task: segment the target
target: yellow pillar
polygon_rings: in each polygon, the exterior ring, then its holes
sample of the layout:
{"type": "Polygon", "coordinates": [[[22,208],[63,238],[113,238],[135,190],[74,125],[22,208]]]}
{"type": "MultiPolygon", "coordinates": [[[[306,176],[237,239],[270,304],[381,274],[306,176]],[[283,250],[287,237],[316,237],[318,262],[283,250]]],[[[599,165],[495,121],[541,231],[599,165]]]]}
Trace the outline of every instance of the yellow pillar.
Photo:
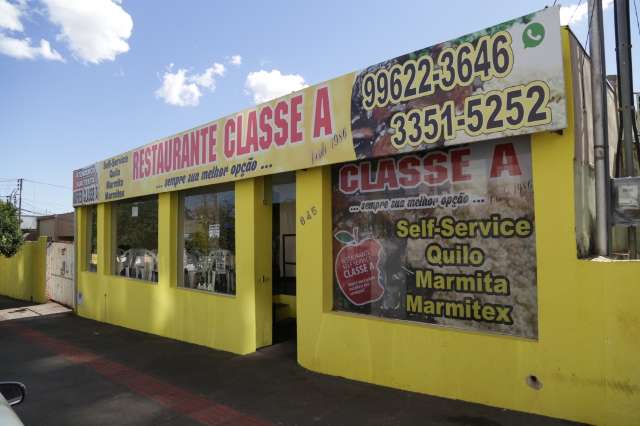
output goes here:
{"type": "Polygon", "coordinates": [[[313,342],[317,342],[321,326],[320,313],[330,311],[332,307],[332,248],[331,171],[331,167],[321,167],[298,171],[296,175],[296,218],[305,217],[305,222],[296,219],[297,306],[297,326],[298,362],[304,366],[312,364],[315,354],[313,342]]]}
{"type": "MultiPolygon", "coordinates": [[[[113,234],[112,221],[112,209],[110,203],[103,203],[98,205],[97,216],[97,253],[98,257],[97,272],[101,275],[110,275],[113,270],[112,262],[113,264],[112,241],[113,234]]],[[[85,234],[85,241],[87,237],[86,228],[83,230],[85,234]]],[[[85,244],[89,244],[87,240],[85,244]]]]}
{"type": "Polygon", "coordinates": [[[239,297],[253,299],[250,304],[253,308],[250,314],[253,318],[255,341],[255,348],[267,346],[272,343],[272,305],[271,238],[272,227],[271,218],[272,214],[271,205],[271,187],[269,179],[261,178],[242,180],[236,183],[236,262],[238,293],[243,292],[239,297]]]}
{"type": "Polygon", "coordinates": [[[75,259],[76,271],[79,273],[87,269],[87,261],[86,257],[87,249],[87,237],[88,233],[86,232],[87,226],[87,207],[77,207],[75,210],[75,251],[74,255],[75,259]]]}

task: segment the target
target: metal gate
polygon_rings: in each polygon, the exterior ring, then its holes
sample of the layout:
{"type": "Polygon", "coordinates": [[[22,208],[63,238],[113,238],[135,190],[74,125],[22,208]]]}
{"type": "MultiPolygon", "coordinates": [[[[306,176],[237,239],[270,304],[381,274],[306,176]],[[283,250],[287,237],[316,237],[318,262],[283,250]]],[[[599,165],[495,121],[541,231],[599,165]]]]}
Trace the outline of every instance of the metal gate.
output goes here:
{"type": "Polygon", "coordinates": [[[46,273],[46,293],[48,298],[52,300],[72,308],[75,306],[74,271],[74,243],[53,242],[48,244],[47,250],[46,273]]]}

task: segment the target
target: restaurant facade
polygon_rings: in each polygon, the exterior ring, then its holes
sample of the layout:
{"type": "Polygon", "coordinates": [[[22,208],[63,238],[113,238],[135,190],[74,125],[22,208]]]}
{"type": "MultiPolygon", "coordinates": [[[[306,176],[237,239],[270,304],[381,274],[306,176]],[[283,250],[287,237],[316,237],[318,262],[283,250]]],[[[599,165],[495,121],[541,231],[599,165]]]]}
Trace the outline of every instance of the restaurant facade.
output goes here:
{"type": "Polygon", "coordinates": [[[592,233],[593,189],[590,121],[589,59],[568,29],[560,27],[559,8],[549,8],[468,35],[386,61],[153,142],[73,172],[77,243],[77,312],[79,316],[244,355],[286,339],[296,339],[298,363],[313,371],[418,392],[591,423],[628,424],[640,422],[639,336],[640,262],[588,259],[592,233]]]}

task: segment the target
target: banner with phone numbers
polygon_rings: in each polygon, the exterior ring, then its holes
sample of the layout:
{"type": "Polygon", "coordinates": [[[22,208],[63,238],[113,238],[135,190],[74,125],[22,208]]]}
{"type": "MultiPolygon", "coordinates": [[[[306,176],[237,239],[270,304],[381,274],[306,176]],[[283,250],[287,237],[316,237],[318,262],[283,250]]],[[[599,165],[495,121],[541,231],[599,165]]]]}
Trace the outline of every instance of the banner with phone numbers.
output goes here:
{"type": "Polygon", "coordinates": [[[164,138],[74,172],[74,205],[91,204],[248,178],[368,158],[374,158],[565,128],[567,124],[559,9],[552,7],[473,33],[398,57],[302,90],[164,138]]]}

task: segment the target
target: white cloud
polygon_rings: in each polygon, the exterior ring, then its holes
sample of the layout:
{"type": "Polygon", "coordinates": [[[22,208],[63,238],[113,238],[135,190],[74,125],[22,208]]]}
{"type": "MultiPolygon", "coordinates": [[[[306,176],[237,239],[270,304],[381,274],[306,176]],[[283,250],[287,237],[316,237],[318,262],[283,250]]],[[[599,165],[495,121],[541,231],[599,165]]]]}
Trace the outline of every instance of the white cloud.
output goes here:
{"type": "Polygon", "coordinates": [[[22,12],[19,7],[11,3],[6,0],[0,0],[0,29],[4,29],[12,31],[22,32],[24,28],[20,19],[22,12]]]}
{"type": "Polygon", "coordinates": [[[215,75],[224,76],[226,69],[224,65],[219,63],[214,63],[212,68],[209,69],[213,69],[213,72],[215,75]]]}
{"type": "Polygon", "coordinates": [[[41,39],[38,46],[32,45],[31,39],[27,37],[18,38],[6,35],[5,31],[20,32],[24,32],[24,27],[21,21],[21,18],[26,9],[26,0],[17,0],[13,3],[10,3],[6,0],[0,0],[0,53],[18,59],[28,59],[32,60],[40,58],[48,60],[61,61],[65,61],[62,57],[56,50],[52,49],[50,44],[46,39],[41,39]]]}
{"type": "Polygon", "coordinates": [[[55,50],[51,48],[50,44],[47,40],[41,39],[39,46],[32,46],[30,38],[19,39],[6,36],[0,33],[0,53],[19,59],[34,59],[41,58],[49,60],[64,61],[61,55],[55,50]]]}
{"type": "Polygon", "coordinates": [[[164,100],[167,104],[184,107],[185,106],[197,106],[202,95],[196,83],[189,83],[187,76],[188,71],[185,69],[179,69],[174,73],[171,72],[173,64],[171,64],[163,76],[163,84],[155,93],[156,97],[164,100]]]}
{"type": "Polygon", "coordinates": [[[41,0],[46,4],[51,22],[60,26],[61,31],[56,38],[67,43],[70,49],[80,60],[96,64],[108,60],[114,60],[116,56],[129,50],[128,40],[131,35],[133,27],[133,21],[131,17],[120,5],[120,1],[102,0],[41,0]]]}
{"type": "Polygon", "coordinates": [[[242,57],[239,55],[232,55],[230,59],[230,64],[235,65],[241,65],[242,63],[242,57]]]}
{"type": "Polygon", "coordinates": [[[309,86],[305,82],[304,78],[300,75],[294,74],[282,74],[278,69],[274,69],[268,72],[264,70],[249,73],[246,79],[245,84],[246,91],[253,96],[253,99],[256,104],[269,101],[273,99],[304,88],[309,86]]]}
{"type": "Polygon", "coordinates": [[[214,76],[224,76],[226,69],[224,65],[219,63],[214,63],[212,67],[206,69],[204,73],[200,74],[196,74],[188,78],[189,81],[195,83],[200,86],[207,88],[211,90],[215,90],[215,80],[214,76]]]}
{"type": "MultiPolygon", "coordinates": [[[[588,11],[588,2],[581,2],[580,4],[576,4],[564,6],[561,7],[560,11],[560,15],[561,25],[575,24],[581,21],[587,17],[588,11]]],[[[603,11],[610,7],[614,0],[602,0],[603,11]]]]}
{"type": "Polygon", "coordinates": [[[225,66],[219,63],[214,63],[211,67],[206,69],[203,73],[189,75],[190,71],[183,68],[179,69],[175,72],[172,72],[174,64],[170,64],[162,77],[162,86],[155,93],[156,97],[164,100],[167,104],[181,107],[188,106],[197,106],[202,95],[200,88],[206,88],[213,92],[216,87],[216,76],[223,77],[226,72],[225,66]]]}

